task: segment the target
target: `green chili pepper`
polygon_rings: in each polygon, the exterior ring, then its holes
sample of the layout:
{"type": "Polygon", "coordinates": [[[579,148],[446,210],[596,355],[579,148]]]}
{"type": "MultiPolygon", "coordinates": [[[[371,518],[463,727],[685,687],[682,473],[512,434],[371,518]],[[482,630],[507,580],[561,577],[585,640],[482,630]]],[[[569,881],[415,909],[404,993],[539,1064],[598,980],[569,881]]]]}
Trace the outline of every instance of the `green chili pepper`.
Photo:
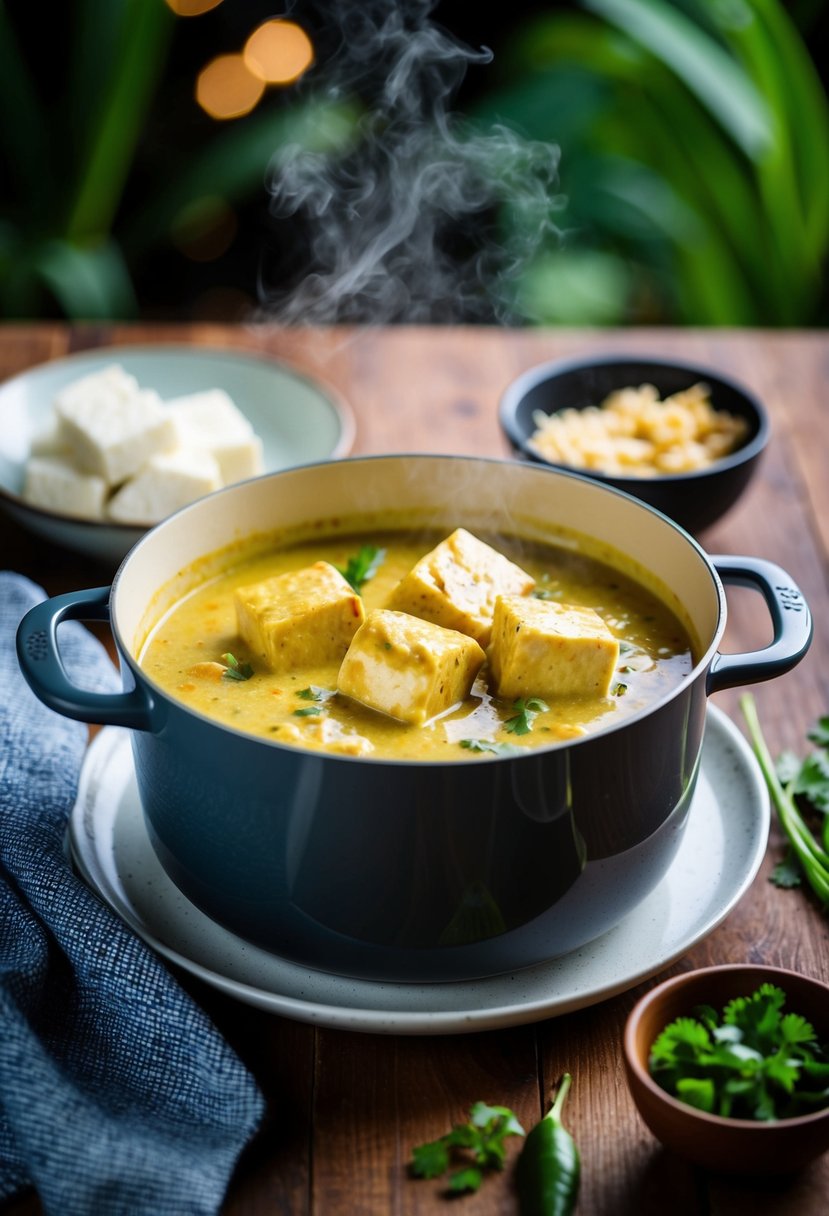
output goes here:
{"type": "Polygon", "coordinates": [[[578,1149],[572,1137],[561,1123],[560,1114],[571,1083],[571,1074],[564,1074],[555,1101],[551,1109],[528,1134],[517,1162],[516,1175],[521,1216],[570,1216],[576,1206],[580,1176],[580,1159],[578,1149]]]}

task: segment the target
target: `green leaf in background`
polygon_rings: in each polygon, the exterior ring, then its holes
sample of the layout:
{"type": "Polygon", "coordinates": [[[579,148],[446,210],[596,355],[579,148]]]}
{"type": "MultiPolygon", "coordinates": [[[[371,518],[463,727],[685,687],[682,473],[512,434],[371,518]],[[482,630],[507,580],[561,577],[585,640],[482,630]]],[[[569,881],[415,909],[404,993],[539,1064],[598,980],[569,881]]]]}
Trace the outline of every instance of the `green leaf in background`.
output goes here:
{"type": "Polygon", "coordinates": [[[759,161],[758,183],[769,215],[773,217],[775,238],[781,255],[801,278],[804,291],[814,299],[819,287],[818,276],[829,232],[829,114],[817,72],[783,8],[774,0],[753,0],[750,5],[744,0],[740,7],[746,19],[722,23],[722,34],[757,82],[769,102],[774,128],[774,140],[759,161]]]}
{"type": "Polygon", "coordinates": [[[813,325],[826,302],[820,275],[829,245],[829,109],[817,72],[784,4],[769,0],[582,0],[583,13],[550,10],[527,21],[509,51],[499,90],[480,104],[481,119],[497,116],[533,137],[560,144],[561,242],[540,252],[517,290],[529,320],[562,324],[664,322],[710,325],[813,325]],[[573,288],[573,258],[581,256],[589,284],[573,288]],[[570,95],[580,99],[576,111],[566,103],[570,95]]]}
{"type": "MultiPolygon", "coordinates": [[[[551,0],[521,19],[510,44],[498,52],[488,90],[468,117],[475,133],[502,123],[541,145],[560,147],[558,193],[500,207],[496,238],[505,250],[539,248],[533,263],[507,284],[519,321],[568,325],[657,324],[803,326],[823,324],[829,304],[823,275],[829,243],[829,111],[825,90],[801,32],[826,11],[821,0],[583,0],[565,8],[551,0]]],[[[66,60],[59,84],[60,107],[51,104],[56,82],[40,79],[36,44],[23,46],[29,25],[0,4],[0,149],[7,166],[7,194],[0,202],[0,312],[8,318],[54,314],[102,319],[137,315],[135,287],[149,260],[211,230],[234,209],[267,195],[268,177],[299,150],[329,156],[355,147],[364,104],[346,91],[335,97],[271,94],[256,112],[233,122],[213,124],[194,112],[192,147],[162,108],[171,38],[188,28],[162,0],[65,0],[66,60]]]]}
{"type": "MultiPolygon", "coordinates": [[[[115,55],[99,56],[93,71],[107,82],[88,109],[89,129],[85,148],[81,150],[77,189],[66,227],[66,235],[69,240],[83,239],[109,231],[131,165],[153,92],[165,58],[174,22],[170,9],[158,0],[107,0],[110,16],[98,27],[100,5],[87,2],[82,7],[81,19],[87,31],[103,29],[102,43],[110,46],[115,55]],[[120,18],[116,45],[112,49],[109,35],[116,7],[120,18]]],[[[89,51],[81,58],[88,69],[89,51]]]]}
{"type": "Polygon", "coordinates": [[[137,306],[128,269],[118,246],[114,241],[106,241],[86,247],[55,239],[39,246],[33,264],[35,275],[48,287],[67,315],[89,319],[103,319],[136,315],[137,306]]]}
{"type": "Polygon", "coordinates": [[[771,139],[771,123],[767,104],[751,78],[732,57],[698,25],[690,20],[673,4],[657,0],[584,0],[585,7],[602,16],[648,50],[675,73],[732,137],[737,145],[751,158],[758,159],[768,149],[771,139]]]}

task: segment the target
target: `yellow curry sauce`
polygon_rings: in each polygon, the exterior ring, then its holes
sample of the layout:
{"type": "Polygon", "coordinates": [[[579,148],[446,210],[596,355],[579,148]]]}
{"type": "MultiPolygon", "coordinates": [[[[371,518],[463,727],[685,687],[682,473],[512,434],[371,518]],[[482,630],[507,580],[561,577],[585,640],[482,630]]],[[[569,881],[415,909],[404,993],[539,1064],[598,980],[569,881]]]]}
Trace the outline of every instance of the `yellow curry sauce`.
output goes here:
{"type": "Polygon", "coordinates": [[[536,579],[535,596],[594,609],[621,643],[618,664],[609,696],[546,697],[543,702],[502,700],[488,693],[488,664],[482,668],[466,702],[422,726],[405,725],[336,692],[338,661],[274,674],[259,655],[249,653],[237,632],[234,590],[324,560],[343,570],[364,544],[384,549],[383,561],[361,590],[366,612],[385,605],[394,587],[419,559],[446,536],[446,532],[393,532],[309,540],[240,560],[177,602],[152,630],[142,650],[141,663],[147,675],[172,696],[195,710],[239,730],[295,746],[377,758],[437,761],[483,759],[518,748],[541,746],[578,737],[649,705],[678,684],[694,665],[688,632],[658,597],[628,576],[594,558],[567,549],[477,534],[536,579]],[[234,679],[227,666],[234,660],[251,677],[234,679]]]}

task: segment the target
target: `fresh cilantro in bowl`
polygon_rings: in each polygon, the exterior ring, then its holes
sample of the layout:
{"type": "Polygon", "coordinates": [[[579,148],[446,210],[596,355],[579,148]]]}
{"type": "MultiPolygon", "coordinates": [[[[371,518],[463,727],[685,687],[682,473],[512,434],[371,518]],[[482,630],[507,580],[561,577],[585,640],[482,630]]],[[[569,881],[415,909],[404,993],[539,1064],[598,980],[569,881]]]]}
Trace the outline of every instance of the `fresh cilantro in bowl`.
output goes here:
{"type": "Polygon", "coordinates": [[[661,1032],[652,1045],[649,1060],[650,1076],[667,1092],[688,1105],[708,1113],[731,1118],[768,1121],[790,1118],[829,1107],[829,1050],[818,1041],[813,1025],[797,1012],[783,1012],[787,994],[774,983],[762,983],[750,996],[734,998],[726,1004],[720,1017],[711,1005],[696,1006],[693,1016],[678,1017],[661,1032]]]}

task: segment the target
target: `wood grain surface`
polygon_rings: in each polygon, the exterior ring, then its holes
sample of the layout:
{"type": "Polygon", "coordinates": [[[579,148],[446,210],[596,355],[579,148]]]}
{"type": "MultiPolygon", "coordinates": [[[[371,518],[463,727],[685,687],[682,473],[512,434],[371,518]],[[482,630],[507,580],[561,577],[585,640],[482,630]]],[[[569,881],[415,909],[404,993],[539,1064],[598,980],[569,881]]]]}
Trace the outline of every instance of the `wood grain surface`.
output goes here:
{"type": "MultiPolygon", "coordinates": [[[[578,1216],[823,1216],[829,1209],[829,1154],[795,1177],[773,1182],[710,1176],[661,1148],[637,1116],[625,1084],[620,1048],[623,1023],[636,998],[655,981],[582,1011],[515,1029],[457,1036],[389,1037],[313,1028],[244,1006],[184,975],[183,982],[253,1070],[269,1102],[267,1120],[239,1163],[222,1211],[228,1216],[340,1216],[429,1216],[450,1211],[477,1216],[508,1216],[518,1210],[510,1169],[486,1182],[479,1194],[449,1202],[437,1183],[413,1180],[406,1171],[412,1145],[437,1137],[481,1098],[513,1107],[526,1127],[535,1122],[562,1071],[574,1074],[566,1119],[582,1151],[583,1173],[578,1216]]],[[[496,329],[281,330],[214,326],[67,327],[56,325],[6,326],[0,333],[0,379],[75,350],[114,344],[180,342],[276,355],[336,388],[352,406],[357,422],[355,453],[418,451],[509,455],[496,420],[499,395],[514,376],[538,362],[585,353],[649,353],[697,361],[742,379],[760,395],[772,415],[773,438],[760,472],[737,507],[700,539],[710,553],[743,553],[777,560],[796,579],[810,603],[817,623],[812,650],[797,670],[754,690],[762,723],[774,753],[787,746],[803,752],[807,727],[829,708],[829,477],[826,466],[829,346],[824,334],[732,331],[511,331],[496,329]]],[[[776,823],[761,873],[722,925],[663,975],[709,964],[750,961],[786,966],[829,981],[829,920],[803,891],[779,891],[767,878],[783,851],[776,823]]],[[[0,532],[0,566],[25,572],[52,593],[104,583],[112,571],[31,537],[4,519],[0,532]]],[[[729,620],[724,650],[751,649],[767,641],[767,616],[756,593],[729,590],[729,620]]],[[[5,1212],[30,1216],[42,1210],[31,1193],[6,1204],[5,1212]]],[[[736,689],[714,699],[739,724],[736,689]]]]}

